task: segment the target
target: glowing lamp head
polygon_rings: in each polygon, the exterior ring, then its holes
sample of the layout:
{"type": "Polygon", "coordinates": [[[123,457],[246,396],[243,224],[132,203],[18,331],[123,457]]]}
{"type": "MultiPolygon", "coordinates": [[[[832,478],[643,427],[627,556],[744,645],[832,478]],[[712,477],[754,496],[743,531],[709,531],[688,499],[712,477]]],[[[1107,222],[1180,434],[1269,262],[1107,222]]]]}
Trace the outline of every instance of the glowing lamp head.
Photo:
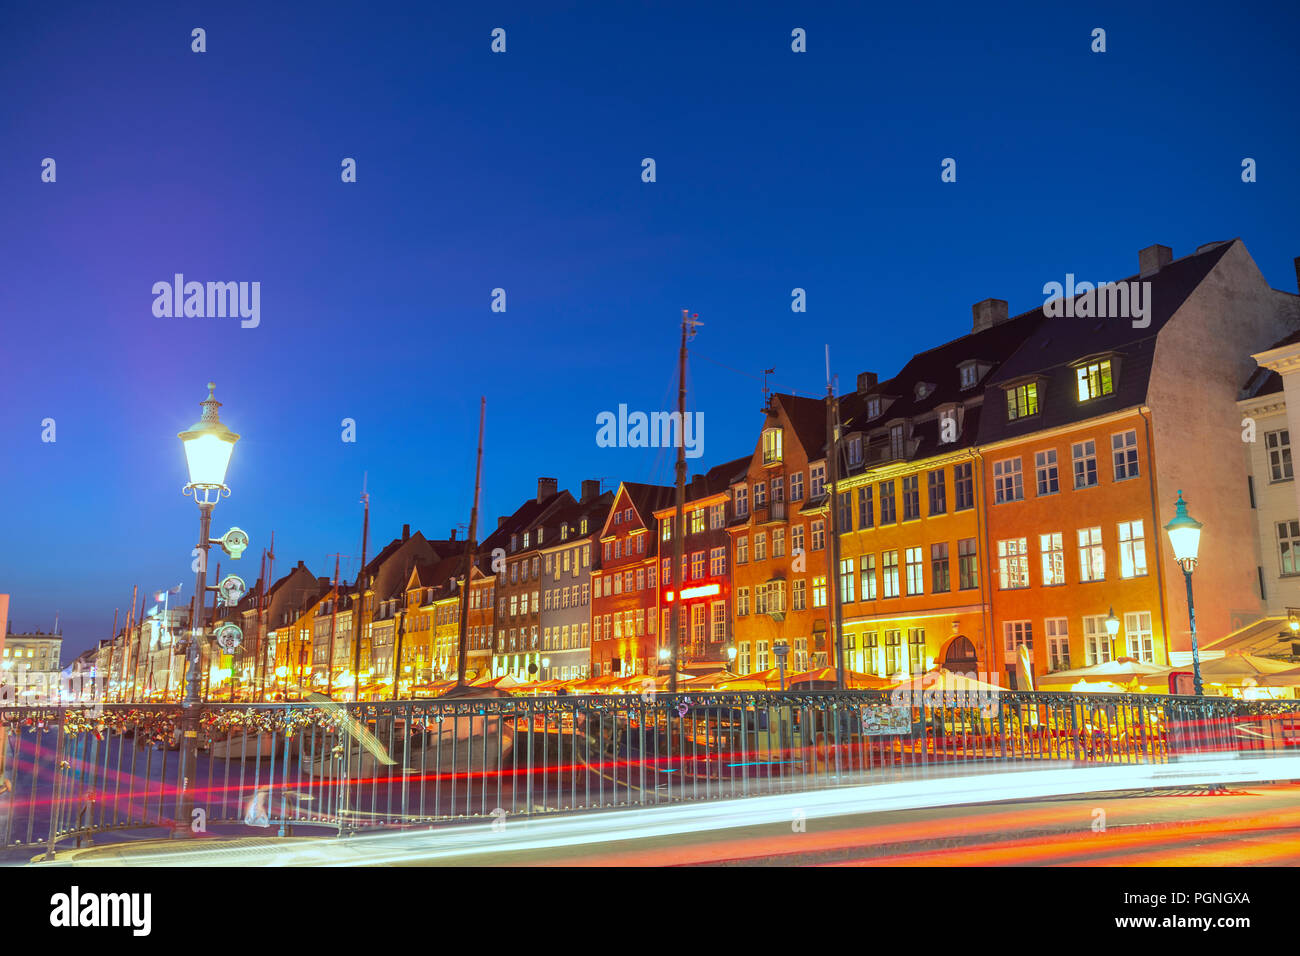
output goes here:
{"type": "Polygon", "coordinates": [[[1300,633],[1300,618],[1298,618],[1293,614],[1289,619],[1288,625],[1293,634],[1300,633]]]}
{"type": "Polygon", "coordinates": [[[667,661],[669,657],[669,651],[667,647],[660,647],[658,654],[660,661],[667,661]]]}
{"type": "Polygon", "coordinates": [[[1105,621],[1106,630],[1112,639],[1118,634],[1120,622],[1114,612],[1113,607],[1111,607],[1105,621]]]}
{"type": "Polygon", "coordinates": [[[1176,559],[1187,571],[1196,564],[1202,524],[1189,516],[1181,491],[1179,489],[1175,517],[1165,526],[1176,559]]]}
{"type": "Polygon", "coordinates": [[[737,656],[737,649],[733,646],[727,646],[727,654],[729,661],[734,661],[737,656]]]}
{"type": "Polygon", "coordinates": [[[214,397],[215,383],[208,382],[209,398],[200,404],[203,410],[200,421],[177,435],[182,441],[185,452],[191,485],[200,488],[221,488],[225,486],[225,476],[234,446],[239,437],[220,422],[217,410],[221,404],[214,397]]]}

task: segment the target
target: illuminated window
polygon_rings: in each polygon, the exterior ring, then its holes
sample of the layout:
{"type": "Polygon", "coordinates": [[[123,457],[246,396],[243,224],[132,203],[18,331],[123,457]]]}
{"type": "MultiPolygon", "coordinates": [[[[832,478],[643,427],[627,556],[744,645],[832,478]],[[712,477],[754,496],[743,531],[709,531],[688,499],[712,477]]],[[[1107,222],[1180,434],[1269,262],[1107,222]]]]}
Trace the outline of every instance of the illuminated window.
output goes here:
{"type": "Polygon", "coordinates": [[[1029,571],[1026,538],[1012,538],[998,541],[997,546],[1000,588],[1005,590],[1029,587],[1029,571]]]}
{"type": "Polygon", "coordinates": [[[1105,580],[1105,559],[1100,526],[1077,530],[1080,570],[1080,580],[1084,582],[1105,580]]]}
{"type": "Polygon", "coordinates": [[[1030,382],[1006,389],[1007,403],[1007,420],[1016,420],[1038,414],[1037,382],[1030,382]]]}
{"type": "Polygon", "coordinates": [[[1120,566],[1121,578],[1129,578],[1146,575],[1147,569],[1145,558],[1144,528],[1141,520],[1119,523],[1118,527],[1120,566]]]}
{"type": "Polygon", "coordinates": [[[782,461],[783,451],[782,428],[769,428],[763,430],[762,437],[763,459],[764,464],[776,463],[782,461]]]}
{"type": "Polygon", "coordinates": [[[1062,585],[1066,583],[1065,579],[1063,537],[1061,533],[1040,534],[1040,550],[1042,563],[1043,585],[1048,586],[1062,585]]]}
{"type": "Polygon", "coordinates": [[[1106,359],[1078,367],[1076,371],[1078,391],[1078,397],[1081,402],[1111,394],[1113,390],[1113,380],[1110,360],[1106,359]]]}

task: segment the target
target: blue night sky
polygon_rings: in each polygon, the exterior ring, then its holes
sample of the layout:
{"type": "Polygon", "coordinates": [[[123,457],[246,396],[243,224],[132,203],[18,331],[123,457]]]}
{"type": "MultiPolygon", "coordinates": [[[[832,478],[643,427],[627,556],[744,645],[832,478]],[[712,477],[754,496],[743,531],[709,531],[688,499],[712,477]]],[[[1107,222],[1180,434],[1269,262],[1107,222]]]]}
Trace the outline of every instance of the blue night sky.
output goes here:
{"type": "Polygon", "coordinates": [[[969,331],[971,303],[996,295],[1016,313],[1038,306],[1047,280],[1120,278],[1136,272],[1138,248],[1160,241],[1184,256],[1202,243],[1241,236],[1272,285],[1293,291],[1298,219],[1296,5],[1185,3],[1157,13],[1114,2],[1071,14],[1046,5],[845,4],[809,12],[807,4],[337,4],[13,4],[0,11],[0,251],[4,339],[0,397],[0,591],[11,592],[14,629],[49,628],[61,611],[67,658],[108,634],[133,587],[193,586],[189,553],[198,527],[176,432],[197,420],[208,379],[215,379],[223,420],[241,434],[213,534],[237,523],[253,540],[237,571],[251,584],[273,528],[280,573],[301,558],[318,575],[332,572],[331,553],[359,554],[363,472],[372,496],[371,553],[408,523],[434,537],[468,521],[479,395],[488,397],[483,520],[512,511],[544,474],[575,490],[583,477],[671,482],[671,451],[597,448],[595,416],[603,410],[669,407],[681,307],[700,313],[689,405],[706,413],[705,452],[693,472],[752,450],[760,423],[761,369],[775,366],[777,388],[821,395],[825,342],[844,389],[862,369],[890,375],[912,354],[969,331]],[[237,319],[154,317],[152,285],[179,272],[194,280],[261,282],[261,326],[244,330],[237,319]],[[1257,159],[1259,182],[1241,183],[1242,157],[1257,159]],[[792,288],[807,289],[808,313],[791,314],[792,288]],[[507,53],[489,52],[492,28],[507,29],[507,53]],[[342,158],[357,159],[358,183],[340,182],[342,158]],[[1089,52],[1093,27],[1107,29],[1107,53],[1089,52]],[[957,183],[940,183],[942,158],[957,159],[957,183]],[[790,51],[792,28],[807,29],[808,53],[790,51]],[[207,53],[190,52],[193,27],[207,29],[207,53]],[[43,158],[57,160],[57,183],[40,182],[43,158]],[[657,183],[641,182],[642,158],[657,160],[657,183]],[[489,310],[494,287],[507,290],[507,313],[489,310]],[[342,419],[356,419],[357,442],[341,442],[342,419]],[[57,442],[40,441],[44,418],[56,419],[57,442]]]}

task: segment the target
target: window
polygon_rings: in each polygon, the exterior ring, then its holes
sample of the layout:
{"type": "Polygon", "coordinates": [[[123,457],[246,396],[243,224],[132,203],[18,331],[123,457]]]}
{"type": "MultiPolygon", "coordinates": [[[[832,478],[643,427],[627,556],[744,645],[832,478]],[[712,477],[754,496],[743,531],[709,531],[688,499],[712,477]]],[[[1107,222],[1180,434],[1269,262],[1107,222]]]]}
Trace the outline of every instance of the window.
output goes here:
{"type": "Polygon", "coordinates": [[[674,518],[664,517],[661,521],[661,540],[666,542],[671,540],[672,536],[672,530],[674,518]]]}
{"type": "Polygon", "coordinates": [[[1273,482],[1293,480],[1293,470],[1289,440],[1289,430],[1284,430],[1269,432],[1265,434],[1265,444],[1269,459],[1270,471],[1270,479],[1273,482]]]}
{"type": "Polygon", "coordinates": [[[1095,447],[1095,442],[1091,440],[1072,444],[1072,453],[1074,476],[1074,488],[1078,489],[1095,486],[1098,482],[1095,447]]]}
{"type": "Polygon", "coordinates": [[[791,502],[803,500],[803,495],[804,477],[802,471],[790,475],[790,498],[791,502]]]}
{"type": "Polygon", "coordinates": [[[716,577],[725,574],[726,570],[726,551],[725,547],[710,548],[710,575],[716,577]]]}
{"type": "Polygon", "coordinates": [[[858,488],[858,524],[860,530],[874,526],[873,488],[869,485],[865,485],[858,488]]]}
{"type": "Polygon", "coordinates": [[[905,454],[904,426],[901,424],[897,424],[890,427],[889,433],[890,453],[890,458],[903,458],[905,454]]]}
{"type": "Polygon", "coordinates": [[[1083,402],[1113,393],[1113,383],[1110,359],[1100,361],[1087,364],[1076,369],[1079,402],[1083,402]]]}
{"type": "Polygon", "coordinates": [[[711,603],[711,638],[713,643],[718,643],[724,640],[726,635],[726,603],[720,601],[711,603]]]}
{"type": "Polygon", "coordinates": [[[1044,621],[1048,655],[1048,667],[1050,671],[1063,670],[1070,668],[1067,618],[1048,618],[1044,621]]]}
{"type": "Polygon", "coordinates": [[[972,538],[958,540],[959,576],[959,589],[964,590],[979,588],[979,579],[976,544],[976,539],[972,538]]]}
{"type": "Polygon", "coordinates": [[[928,472],[929,516],[937,515],[946,513],[946,497],[945,472],[941,469],[928,472]]]}
{"type": "Polygon", "coordinates": [[[852,521],[852,492],[847,491],[837,494],[837,512],[836,516],[837,524],[836,528],[839,533],[845,533],[853,530],[852,521]]]}
{"type": "Polygon", "coordinates": [[[818,519],[811,522],[811,550],[816,551],[822,550],[825,545],[824,520],[818,519]]]}
{"type": "MultiPolygon", "coordinates": [[[[737,537],[736,546],[736,564],[746,564],[748,561],[748,537],[743,535],[737,537]]],[[[669,582],[665,574],[665,583],[669,582]]]]}
{"type": "Polygon", "coordinates": [[[736,592],[737,616],[748,616],[750,609],[750,589],[747,587],[739,587],[736,592]]]}
{"type": "Polygon", "coordinates": [[[890,598],[899,597],[898,551],[885,551],[882,556],[882,568],[884,580],[884,598],[890,598]]]}
{"type": "Polygon", "coordinates": [[[1147,571],[1145,555],[1143,522],[1139,520],[1128,522],[1121,522],[1118,526],[1120,569],[1121,578],[1129,578],[1146,575],[1147,571]]]}
{"type": "Polygon", "coordinates": [[[1300,549],[1300,521],[1277,522],[1277,530],[1281,563],[1281,571],[1283,575],[1294,574],[1300,572],[1300,562],[1297,558],[1298,549],[1300,549]]]}
{"type": "Polygon", "coordinates": [[[1007,419],[1011,421],[1035,415],[1038,411],[1037,383],[1030,382],[1007,389],[1007,419]]]}
{"type": "Polygon", "coordinates": [[[920,627],[910,627],[908,631],[908,651],[909,671],[914,674],[920,674],[925,672],[925,629],[920,627]]]}
{"type": "Polygon", "coordinates": [[[772,556],[776,558],[785,556],[785,529],[781,528],[775,528],[772,532],[772,556]]]}
{"type": "Polygon", "coordinates": [[[772,502],[784,502],[784,480],[783,476],[778,475],[772,477],[771,481],[772,491],[772,502]]]}
{"type": "Polygon", "coordinates": [[[705,531],[705,513],[704,509],[695,509],[690,514],[690,534],[697,534],[705,531]]]}
{"type": "Polygon", "coordinates": [[[765,506],[767,501],[766,492],[766,482],[755,482],[753,492],[753,504],[755,509],[765,506]]]}
{"type": "Polygon", "coordinates": [[[894,482],[891,480],[880,483],[880,525],[893,524],[896,520],[894,489],[894,482]]]}
{"type": "Polygon", "coordinates": [[[756,666],[759,671],[767,670],[769,667],[769,641],[758,641],[756,644],[757,653],[756,654],[756,666]]]}
{"type": "Polygon", "coordinates": [[[1143,611],[1125,613],[1125,638],[1129,654],[1141,661],[1154,664],[1155,660],[1151,616],[1150,612],[1143,611]]]}
{"type": "Polygon", "coordinates": [[[1059,493],[1059,478],[1057,458],[1057,452],[1054,448],[1035,452],[1035,462],[1037,489],[1037,496],[1043,496],[1059,493]]]}
{"type": "Polygon", "coordinates": [[[762,436],[763,458],[764,465],[782,461],[783,449],[783,441],[782,428],[769,428],[763,430],[762,436]]]}
{"type": "Polygon", "coordinates": [[[804,554],[804,541],[805,533],[802,525],[794,525],[791,529],[791,554],[804,554]]]}
{"type": "Polygon", "coordinates": [[[1032,621],[1005,621],[1004,626],[1004,645],[1007,656],[1013,659],[1018,655],[1019,648],[1023,646],[1032,652],[1033,645],[1032,638],[1032,621]]]}
{"type": "MultiPolygon", "coordinates": [[[[692,579],[699,579],[705,576],[705,551],[692,552],[691,559],[691,575],[692,579]]],[[[756,540],[756,550],[757,548],[757,538],[756,540]]]]}
{"type": "Polygon", "coordinates": [[[807,598],[807,594],[806,581],[802,579],[795,579],[792,584],[792,609],[798,611],[805,610],[807,606],[806,602],[807,598]]]}
{"type": "Polygon", "coordinates": [[[1077,531],[1080,568],[1080,580],[1084,582],[1105,580],[1105,558],[1100,527],[1086,528],[1077,531]]]}
{"type": "Polygon", "coordinates": [[[931,577],[933,593],[941,593],[950,591],[949,553],[947,541],[931,544],[931,577]]]}
{"type": "Polygon", "coordinates": [[[1101,615],[1083,617],[1084,633],[1084,641],[1086,664],[1089,666],[1110,661],[1112,657],[1110,638],[1105,626],[1105,616],[1101,615]]]}
{"type": "Polygon", "coordinates": [[[735,514],[739,517],[748,515],[748,488],[744,484],[735,488],[735,514]]]}
{"type": "Polygon", "coordinates": [[[1118,481],[1138,477],[1139,473],[1136,431],[1131,430],[1112,435],[1112,443],[1114,474],[1114,480],[1118,481]]]}
{"type": "Polygon", "coordinates": [[[854,558],[845,558],[840,561],[839,579],[840,583],[840,603],[850,603],[855,601],[855,579],[854,558]]]}
{"type": "Polygon", "coordinates": [[[900,667],[901,631],[894,629],[884,631],[885,645],[885,667],[887,676],[899,673],[900,667]]]}
{"type": "Polygon", "coordinates": [[[965,510],[974,507],[973,482],[973,474],[971,462],[966,462],[954,465],[955,510],[965,510]]]}
{"type": "Polygon", "coordinates": [[[766,560],[766,532],[759,532],[754,535],[754,561],[760,561],[766,560]]]}
{"type": "Polygon", "coordinates": [[[881,404],[880,399],[876,397],[871,397],[867,403],[867,413],[868,419],[873,419],[879,417],[881,410],[881,404]]]}
{"type": "Polygon", "coordinates": [[[1029,575],[1027,545],[1025,537],[999,540],[997,546],[1000,588],[1004,590],[1029,587],[1029,575]]]}
{"type": "Polygon", "coordinates": [[[707,633],[706,608],[702,603],[691,606],[691,633],[692,641],[696,644],[702,644],[705,640],[707,633]]]}
{"type": "Polygon", "coordinates": [[[1021,500],[1023,496],[1023,484],[1021,468],[1021,459],[1017,457],[998,461],[994,463],[995,504],[1021,500]]]}
{"type": "Polygon", "coordinates": [[[903,476],[901,483],[904,515],[904,520],[913,520],[920,517],[919,500],[919,480],[917,475],[903,476]]]}
{"type": "Polygon", "coordinates": [[[907,593],[910,596],[924,593],[923,565],[922,548],[906,548],[905,558],[906,562],[906,571],[907,593]]]}
{"type": "Polygon", "coordinates": [[[742,674],[750,673],[750,644],[746,642],[739,645],[738,656],[739,673],[742,674]]]}
{"type": "Polygon", "coordinates": [[[1040,549],[1042,565],[1043,585],[1048,587],[1066,584],[1064,564],[1063,535],[1059,533],[1040,534],[1040,549]]]}
{"type": "Polygon", "coordinates": [[[975,363],[966,363],[960,366],[960,384],[962,389],[966,389],[974,386],[978,380],[978,370],[975,363]]]}
{"type": "Polygon", "coordinates": [[[860,436],[855,436],[847,441],[847,459],[850,466],[856,466],[862,462],[862,440],[860,436]]]}
{"type": "Polygon", "coordinates": [[[709,506],[709,527],[713,530],[717,530],[724,527],[725,519],[725,505],[720,503],[709,506]]]}
{"type": "Polygon", "coordinates": [[[824,493],[825,487],[825,463],[810,466],[810,497],[814,499],[818,498],[824,493]]]}
{"type": "Polygon", "coordinates": [[[875,600],[877,595],[875,557],[874,553],[860,556],[860,591],[863,601],[875,600]]]}
{"type": "Polygon", "coordinates": [[[825,607],[827,603],[827,584],[825,576],[815,576],[813,579],[813,608],[825,607]]]}

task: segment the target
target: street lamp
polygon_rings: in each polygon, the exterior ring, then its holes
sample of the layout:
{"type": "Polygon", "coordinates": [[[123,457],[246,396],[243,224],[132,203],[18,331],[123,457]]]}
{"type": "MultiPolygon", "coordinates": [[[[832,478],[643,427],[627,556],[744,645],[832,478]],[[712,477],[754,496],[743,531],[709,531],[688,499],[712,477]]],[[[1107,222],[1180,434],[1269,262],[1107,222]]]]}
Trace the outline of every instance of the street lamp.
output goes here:
{"type": "Polygon", "coordinates": [[[545,680],[549,679],[550,658],[547,656],[541,658],[542,672],[541,679],[545,680]]]}
{"type": "Polygon", "coordinates": [[[1197,557],[1202,524],[1189,517],[1186,505],[1179,489],[1175,517],[1165,526],[1176,559],[1183,571],[1185,578],[1193,663],[1194,693],[1198,696],[1204,694],[1200,670],[1192,584],[1192,572],[1199,562],[1197,557]]]}
{"type": "MultiPolygon", "coordinates": [[[[239,437],[219,421],[218,410],[221,404],[214,397],[215,383],[208,382],[209,396],[201,405],[203,411],[199,421],[178,435],[183,444],[190,481],[183,487],[183,494],[194,498],[200,509],[199,557],[196,590],[192,600],[189,671],[183,707],[180,775],[183,782],[178,804],[176,833],[188,835],[192,801],[187,782],[196,772],[198,711],[201,651],[200,638],[203,632],[202,616],[206,599],[206,562],[211,543],[210,532],[212,510],[219,499],[231,495],[225,479],[233,448],[239,437]]],[[[235,537],[236,528],[221,540],[223,546],[237,558],[248,541],[241,531],[238,536],[244,541],[232,541],[233,548],[227,546],[226,539],[235,537]]]]}
{"type": "Polygon", "coordinates": [[[1115,645],[1115,639],[1119,630],[1120,622],[1111,605],[1108,615],[1105,620],[1105,626],[1110,639],[1112,660],[1116,660],[1115,645]]]}

